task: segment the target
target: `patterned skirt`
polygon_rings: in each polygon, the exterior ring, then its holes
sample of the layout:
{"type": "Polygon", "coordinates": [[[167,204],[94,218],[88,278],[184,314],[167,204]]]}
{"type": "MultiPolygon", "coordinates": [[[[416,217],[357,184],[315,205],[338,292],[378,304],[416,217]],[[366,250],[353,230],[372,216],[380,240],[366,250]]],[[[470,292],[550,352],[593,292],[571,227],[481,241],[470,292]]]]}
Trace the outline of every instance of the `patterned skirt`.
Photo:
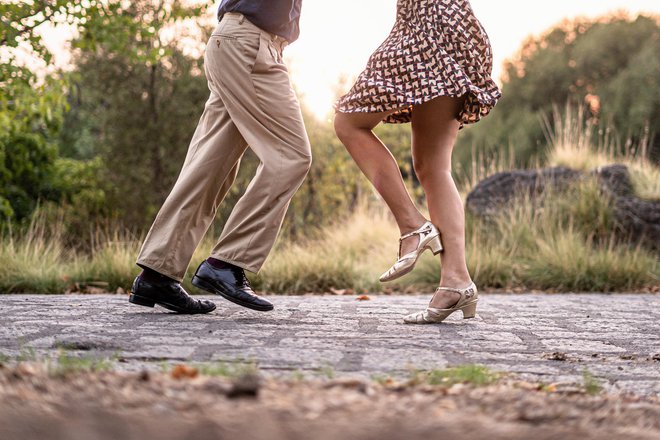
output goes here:
{"type": "Polygon", "coordinates": [[[336,102],[335,110],[343,113],[396,111],[383,120],[387,123],[410,123],[413,107],[441,96],[459,97],[467,95],[459,120],[463,124],[474,123],[489,113],[501,96],[500,90],[491,77],[493,63],[491,46],[485,30],[474,15],[468,0],[398,0],[396,22],[389,36],[370,57],[366,68],[360,75],[350,91],[336,102]]]}

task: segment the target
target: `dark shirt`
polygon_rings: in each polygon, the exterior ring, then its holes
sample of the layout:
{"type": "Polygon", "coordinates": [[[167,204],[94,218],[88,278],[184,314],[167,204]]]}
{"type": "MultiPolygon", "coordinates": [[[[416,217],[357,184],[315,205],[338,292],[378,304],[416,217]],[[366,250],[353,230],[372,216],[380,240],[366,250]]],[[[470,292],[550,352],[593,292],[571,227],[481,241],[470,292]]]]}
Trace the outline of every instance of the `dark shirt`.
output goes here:
{"type": "Polygon", "coordinates": [[[299,35],[299,21],[302,4],[302,0],[223,0],[220,5],[218,12],[218,19],[221,20],[223,15],[228,12],[234,12],[243,14],[250,22],[269,33],[277,35],[285,39],[290,43],[296,40],[299,35]]]}

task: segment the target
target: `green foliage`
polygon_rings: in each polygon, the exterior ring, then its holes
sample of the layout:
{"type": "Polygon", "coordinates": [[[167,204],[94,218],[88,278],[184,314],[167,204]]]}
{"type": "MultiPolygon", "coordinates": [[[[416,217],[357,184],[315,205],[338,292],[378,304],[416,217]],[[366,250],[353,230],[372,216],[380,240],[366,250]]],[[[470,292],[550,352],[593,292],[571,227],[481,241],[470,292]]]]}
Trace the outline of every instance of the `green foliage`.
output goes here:
{"type": "Polygon", "coordinates": [[[601,393],[603,389],[600,382],[590,371],[585,368],[582,375],[583,377],[583,387],[585,392],[590,395],[596,395],[601,393]]]}
{"type": "Polygon", "coordinates": [[[79,1],[61,0],[42,1],[32,0],[4,2],[0,5],[0,18],[2,25],[0,29],[0,45],[10,48],[16,48],[22,45],[26,44],[47,63],[51,61],[52,55],[43,44],[43,39],[38,30],[39,26],[45,23],[67,23],[72,24],[85,19],[89,10],[103,7],[102,2],[95,0],[87,0],[84,7],[79,1]]]}
{"type": "Polygon", "coordinates": [[[323,377],[327,379],[334,379],[336,374],[334,369],[331,364],[330,366],[329,364],[323,366],[318,369],[318,374],[322,377],[323,377]]]}
{"type": "MultiPolygon", "coordinates": [[[[610,128],[617,144],[622,145],[630,138],[635,141],[651,133],[660,133],[660,89],[658,85],[658,72],[660,68],[660,25],[657,17],[642,15],[633,20],[626,17],[613,16],[595,20],[582,20],[562,23],[539,37],[528,40],[515,58],[506,64],[505,69],[502,99],[489,117],[473,127],[468,127],[459,139],[455,161],[465,166],[469,164],[473,154],[470,145],[492,153],[513,147],[513,156],[517,165],[528,165],[539,159],[543,159],[547,150],[547,141],[541,121],[543,115],[552,114],[554,104],[562,106],[568,101],[585,107],[592,123],[604,130],[610,128]]],[[[660,138],[656,136],[654,143],[650,145],[650,154],[656,160],[660,159],[660,138]]]]}
{"type": "MultiPolygon", "coordinates": [[[[47,75],[37,75],[32,68],[19,61],[18,51],[31,51],[39,62],[47,66],[53,56],[46,48],[38,31],[40,25],[47,22],[53,24],[65,22],[73,23],[83,18],[86,10],[77,2],[56,0],[47,2],[34,1],[14,2],[4,2],[0,7],[0,40],[4,50],[0,59],[0,215],[4,220],[9,219],[21,220],[29,216],[39,201],[52,199],[58,194],[52,186],[53,165],[57,155],[57,150],[54,141],[63,121],[63,116],[67,107],[65,96],[66,80],[58,72],[51,72],[47,75]]],[[[89,7],[96,5],[96,1],[89,1],[89,7]]]]}
{"type": "Polygon", "coordinates": [[[80,247],[84,245],[79,238],[81,234],[97,234],[100,228],[119,223],[115,210],[108,205],[108,201],[115,194],[115,190],[104,177],[105,165],[100,157],[88,160],[80,160],[60,157],[55,160],[50,185],[51,194],[50,201],[42,204],[36,215],[42,215],[51,223],[56,224],[66,218],[62,231],[65,244],[75,247],[80,247]]]}
{"type": "Polygon", "coordinates": [[[141,0],[128,2],[111,0],[107,4],[89,8],[85,23],[81,27],[82,32],[79,38],[74,41],[74,46],[86,52],[102,53],[108,56],[119,56],[124,57],[138,64],[157,65],[173,55],[176,48],[174,44],[166,42],[162,37],[163,30],[177,23],[202,16],[208,7],[207,2],[192,2],[181,0],[141,0]]]}
{"type": "Polygon", "coordinates": [[[49,191],[52,168],[57,152],[53,142],[55,134],[61,125],[62,117],[66,104],[63,94],[64,82],[54,76],[41,81],[31,70],[16,63],[13,52],[7,50],[3,54],[0,64],[0,222],[8,219],[21,220],[29,215],[35,207],[39,199],[53,196],[49,191]]]}
{"type": "Polygon", "coordinates": [[[61,194],[60,202],[72,205],[76,209],[75,211],[79,216],[81,210],[85,209],[89,211],[93,214],[99,215],[103,214],[106,199],[106,195],[104,189],[104,183],[101,176],[104,165],[100,157],[87,161],[78,160],[67,158],[58,158],[55,162],[52,183],[53,187],[61,194]]]}
{"type": "Polygon", "coordinates": [[[0,39],[6,48],[0,66],[0,175],[0,216],[21,219],[30,214],[40,200],[53,200],[70,208],[68,213],[76,212],[81,223],[95,217],[126,217],[129,224],[143,226],[172,184],[185,150],[173,155],[165,145],[183,145],[189,137],[190,127],[196,119],[206,92],[201,73],[201,60],[193,60],[183,55],[175,40],[162,38],[161,34],[186,20],[200,17],[209,5],[175,0],[123,2],[119,0],[78,2],[57,0],[49,2],[28,1],[0,4],[0,39]],[[36,65],[48,65],[53,57],[44,45],[38,27],[44,23],[74,26],[80,35],[72,44],[78,51],[80,68],[71,76],[52,71],[47,75],[35,75],[33,70],[17,61],[18,48],[27,48],[34,56],[36,65]],[[152,200],[136,200],[134,205],[125,206],[123,194],[152,185],[152,200]],[[55,161],[54,140],[60,139],[60,151],[71,158],[97,160],[89,162],[55,161]],[[47,178],[54,165],[56,169],[53,183],[47,178]],[[20,155],[26,148],[35,153],[30,156],[20,155]],[[80,81],[87,75],[88,81],[81,90],[80,81]],[[135,164],[148,164],[148,169],[131,166],[135,164]],[[74,111],[64,117],[69,103],[74,111]],[[89,175],[92,169],[98,172],[96,179],[89,175]],[[22,168],[23,174],[13,171],[17,165],[22,168]],[[73,183],[74,178],[82,178],[83,182],[73,183]],[[35,171],[27,177],[24,170],[35,171]],[[61,171],[70,166],[71,173],[61,171]]]}
{"type": "Polygon", "coordinates": [[[185,155],[190,138],[208,96],[208,91],[203,73],[202,60],[185,55],[176,40],[163,38],[163,33],[187,20],[198,18],[206,7],[185,6],[183,1],[142,1],[132,2],[110,2],[107,8],[97,10],[89,16],[79,37],[72,43],[81,50],[74,61],[75,67],[69,99],[71,110],[67,115],[61,138],[64,153],[75,158],[100,158],[104,167],[98,171],[100,178],[106,183],[104,197],[113,217],[120,218],[129,227],[145,228],[151,221],[176,179],[185,155]]]}
{"type": "Polygon", "coordinates": [[[49,362],[49,375],[56,377],[61,377],[88,372],[101,372],[111,370],[113,364],[112,360],[103,358],[101,359],[85,356],[76,356],[61,350],[56,361],[51,364],[49,362]]]}
{"type": "Polygon", "coordinates": [[[256,362],[252,361],[248,362],[241,360],[237,360],[229,363],[227,362],[216,362],[195,364],[194,366],[199,372],[201,374],[205,376],[235,378],[248,375],[255,375],[259,373],[259,368],[256,362]]]}
{"type": "Polygon", "coordinates": [[[446,369],[440,369],[428,371],[419,371],[415,370],[412,372],[410,381],[415,384],[424,383],[435,386],[450,387],[456,384],[470,384],[476,386],[485,386],[496,382],[501,375],[493,372],[485,366],[481,365],[470,364],[446,369]]]}
{"type": "Polygon", "coordinates": [[[12,218],[20,220],[29,216],[36,206],[38,198],[52,196],[50,190],[53,162],[56,156],[56,149],[45,141],[44,137],[36,133],[18,132],[0,138],[0,213],[5,219],[12,218]]]}
{"type": "Polygon", "coordinates": [[[37,360],[37,356],[36,351],[34,347],[28,346],[22,346],[16,360],[19,362],[34,362],[37,360]]]}

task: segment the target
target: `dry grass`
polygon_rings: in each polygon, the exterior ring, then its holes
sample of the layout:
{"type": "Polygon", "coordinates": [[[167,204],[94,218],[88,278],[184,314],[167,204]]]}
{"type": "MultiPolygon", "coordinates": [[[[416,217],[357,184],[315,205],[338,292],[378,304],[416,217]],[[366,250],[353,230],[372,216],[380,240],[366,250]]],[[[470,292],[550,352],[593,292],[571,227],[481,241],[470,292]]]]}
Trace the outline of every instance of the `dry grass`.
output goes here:
{"type": "Polygon", "coordinates": [[[356,290],[378,290],[377,278],[386,268],[387,262],[395,257],[398,232],[392,221],[385,215],[376,211],[361,208],[348,219],[327,228],[318,238],[290,243],[283,243],[276,248],[257,281],[257,285],[268,291],[300,293],[314,291],[327,291],[333,288],[337,289],[348,288],[356,290]]]}
{"type": "Polygon", "coordinates": [[[640,197],[648,199],[660,199],[660,169],[648,157],[647,151],[651,136],[646,132],[636,145],[629,141],[621,146],[615,143],[608,130],[601,132],[585,117],[582,110],[575,110],[570,106],[566,106],[563,116],[556,107],[553,116],[554,128],[550,128],[550,124],[546,121],[547,135],[552,145],[548,158],[548,164],[552,166],[563,166],[575,169],[587,171],[615,163],[624,164],[629,168],[635,192],[640,197]]]}
{"type": "MultiPolygon", "coordinates": [[[[615,226],[610,200],[594,181],[585,180],[562,194],[546,193],[542,204],[521,197],[514,208],[493,219],[481,219],[467,215],[468,266],[480,287],[541,289],[552,291],[627,291],[657,287],[660,283],[659,261],[656,255],[642,248],[615,241],[612,236],[615,226]]],[[[312,237],[297,241],[280,240],[259,276],[252,277],[255,288],[275,293],[327,292],[336,289],[351,289],[357,292],[389,290],[432,290],[439,280],[439,260],[426,253],[412,273],[394,283],[382,287],[377,278],[394,262],[397,249],[398,230],[383,206],[376,207],[363,205],[349,216],[315,233],[312,237]]],[[[139,270],[134,264],[141,240],[124,234],[114,233],[96,236],[91,253],[75,252],[65,247],[62,239],[63,223],[48,224],[44,217],[37,215],[28,229],[21,233],[8,233],[0,238],[0,292],[58,293],[90,283],[95,283],[111,291],[119,287],[128,289],[139,270]]],[[[609,140],[607,133],[598,135],[581,114],[568,109],[563,117],[556,111],[554,130],[547,133],[554,146],[548,156],[550,165],[563,165],[586,170],[614,162],[626,164],[630,168],[636,191],[640,196],[657,199],[660,195],[660,169],[652,164],[644,155],[645,141],[636,149],[629,145],[617,150],[609,140]]],[[[511,168],[509,156],[479,158],[458,185],[464,197],[475,184],[488,175],[511,168]]],[[[207,238],[198,249],[189,268],[189,275],[208,254],[213,245],[212,238],[207,238]]],[[[185,287],[193,289],[187,280],[185,287]]]]}

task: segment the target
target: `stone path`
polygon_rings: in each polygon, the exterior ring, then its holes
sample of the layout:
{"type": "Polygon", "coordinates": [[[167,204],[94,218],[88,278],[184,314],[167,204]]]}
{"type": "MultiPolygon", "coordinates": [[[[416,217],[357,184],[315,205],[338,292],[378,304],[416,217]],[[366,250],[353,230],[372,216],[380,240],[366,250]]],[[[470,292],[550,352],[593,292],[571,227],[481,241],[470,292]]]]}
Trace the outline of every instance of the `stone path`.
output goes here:
{"type": "Polygon", "coordinates": [[[517,373],[521,378],[545,382],[581,382],[583,371],[588,370],[611,392],[624,391],[656,396],[660,394],[660,297],[656,295],[604,295],[600,294],[524,295],[487,294],[482,296],[476,320],[464,320],[458,312],[442,325],[412,326],[401,323],[401,315],[425,307],[428,296],[372,296],[370,301],[357,301],[354,296],[275,296],[276,310],[267,314],[246,310],[215,297],[218,309],[210,315],[190,317],[168,313],[163,309],[149,309],[130,305],[124,296],[102,295],[84,296],[0,295],[0,354],[13,357],[33,351],[38,356],[57,356],[62,347],[90,356],[118,356],[117,368],[125,369],[160,368],[162,362],[229,362],[254,361],[265,374],[291,375],[295,372],[373,377],[381,375],[406,376],[412,368],[425,370],[472,363],[484,364],[493,370],[517,373]]]}

